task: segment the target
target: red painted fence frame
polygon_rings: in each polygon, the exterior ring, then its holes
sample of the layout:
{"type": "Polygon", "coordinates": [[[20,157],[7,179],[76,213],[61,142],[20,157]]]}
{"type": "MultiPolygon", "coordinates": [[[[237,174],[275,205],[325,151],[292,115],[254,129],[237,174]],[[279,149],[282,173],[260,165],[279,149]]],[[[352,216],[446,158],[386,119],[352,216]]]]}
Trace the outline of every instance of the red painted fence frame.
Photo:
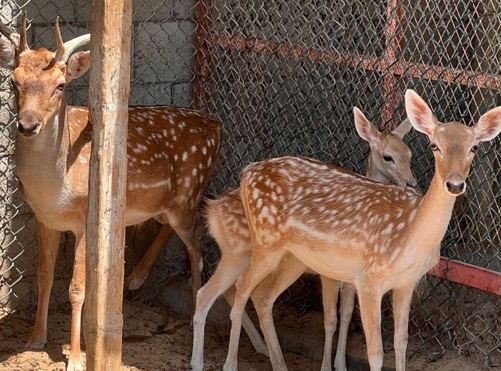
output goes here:
{"type": "MultiPolygon", "coordinates": [[[[218,48],[253,52],[254,54],[269,55],[273,54],[280,58],[288,58],[336,64],[341,67],[385,73],[383,80],[383,94],[385,101],[382,110],[382,123],[390,123],[390,127],[398,125],[398,121],[394,116],[395,109],[400,106],[402,98],[396,87],[397,80],[404,75],[409,77],[495,90],[501,89],[501,77],[469,70],[454,69],[399,60],[396,57],[403,48],[403,36],[398,34],[398,24],[402,24],[405,13],[403,7],[398,4],[398,0],[389,0],[386,12],[385,38],[386,47],[382,58],[370,57],[358,54],[340,54],[337,50],[323,51],[303,48],[282,43],[271,42],[263,39],[249,39],[211,32],[212,20],[211,12],[212,0],[199,0],[196,11],[197,28],[196,39],[195,71],[193,96],[194,108],[207,111],[209,98],[207,86],[210,76],[210,48],[218,48]]],[[[501,273],[441,257],[438,267],[428,273],[439,278],[501,296],[501,273]]]]}

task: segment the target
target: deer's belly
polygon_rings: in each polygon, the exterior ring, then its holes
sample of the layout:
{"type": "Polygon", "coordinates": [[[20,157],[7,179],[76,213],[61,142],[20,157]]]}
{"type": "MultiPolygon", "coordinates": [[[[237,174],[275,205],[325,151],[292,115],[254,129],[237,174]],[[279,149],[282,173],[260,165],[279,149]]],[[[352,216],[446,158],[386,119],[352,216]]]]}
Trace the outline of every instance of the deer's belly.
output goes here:
{"type": "Polygon", "coordinates": [[[140,210],[131,209],[127,208],[125,222],[126,226],[130,226],[139,224],[155,216],[156,215],[149,212],[148,212],[140,210]]]}
{"type": "Polygon", "coordinates": [[[307,244],[291,244],[287,246],[289,250],[292,253],[311,270],[318,274],[325,276],[329,278],[345,282],[355,283],[359,275],[360,265],[360,260],[351,254],[344,254],[350,250],[342,251],[327,245],[323,246],[316,245],[313,249],[307,244]]]}

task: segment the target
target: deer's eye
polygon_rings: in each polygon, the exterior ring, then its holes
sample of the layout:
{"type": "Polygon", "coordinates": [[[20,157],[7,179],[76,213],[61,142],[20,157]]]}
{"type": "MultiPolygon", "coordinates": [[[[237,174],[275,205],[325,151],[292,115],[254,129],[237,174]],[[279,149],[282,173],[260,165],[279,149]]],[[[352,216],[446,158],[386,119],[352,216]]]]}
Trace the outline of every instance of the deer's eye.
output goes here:
{"type": "Polygon", "coordinates": [[[383,157],[384,161],[389,162],[393,162],[394,164],[394,160],[392,156],[388,155],[383,155],[383,157]]]}
{"type": "Polygon", "coordinates": [[[471,152],[473,153],[477,153],[478,149],[479,149],[478,145],[474,145],[473,147],[472,145],[471,152]]]}
{"type": "Polygon", "coordinates": [[[65,83],[61,83],[57,85],[56,89],[60,91],[63,91],[65,87],[66,84],[65,83]]]}
{"type": "Polygon", "coordinates": [[[439,149],[438,145],[434,143],[431,143],[430,146],[431,150],[434,151],[438,151],[439,149]]]}

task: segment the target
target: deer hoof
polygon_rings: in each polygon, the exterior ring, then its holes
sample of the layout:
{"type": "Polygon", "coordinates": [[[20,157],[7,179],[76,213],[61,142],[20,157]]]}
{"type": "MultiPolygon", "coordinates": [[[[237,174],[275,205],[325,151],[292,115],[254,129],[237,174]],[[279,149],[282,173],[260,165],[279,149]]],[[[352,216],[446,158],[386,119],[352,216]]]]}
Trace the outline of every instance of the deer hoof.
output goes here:
{"type": "Polygon", "coordinates": [[[128,291],[129,290],[136,290],[140,288],[144,283],[146,281],[147,275],[148,274],[139,274],[134,271],[133,271],[131,275],[126,278],[126,283],[128,291]]]}
{"type": "Polygon", "coordinates": [[[78,359],[74,359],[70,358],[68,362],[68,367],[67,365],[66,371],[82,371],[84,370],[83,365],[81,359],[80,360],[78,356],[78,359]]]}
{"type": "Polygon", "coordinates": [[[31,338],[30,339],[25,346],[25,347],[29,349],[40,350],[44,349],[44,348],[46,344],[46,340],[39,340],[31,338]]]}

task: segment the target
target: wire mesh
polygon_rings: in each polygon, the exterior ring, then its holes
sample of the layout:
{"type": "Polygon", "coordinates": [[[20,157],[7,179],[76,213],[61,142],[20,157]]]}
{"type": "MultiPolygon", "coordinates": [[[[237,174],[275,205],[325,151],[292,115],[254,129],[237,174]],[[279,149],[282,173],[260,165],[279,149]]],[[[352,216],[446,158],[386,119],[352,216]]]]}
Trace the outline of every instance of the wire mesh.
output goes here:
{"type": "MultiPolygon", "coordinates": [[[[133,2],[133,37],[131,63],[131,84],[130,105],[171,105],[188,108],[191,104],[191,88],[194,72],[195,2],[183,0],[162,1],[158,0],[138,0],[133,2]]],[[[30,317],[34,317],[37,298],[37,268],[38,252],[36,218],[19,195],[13,155],[15,142],[15,102],[8,71],[0,70],[0,94],[1,98],[0,115],[0,175],[0,211],[3,216],[0,227],[0,318],[21,307],[30,317]]],[[[23,14],[26,10],[28,17],[28,40],[31,48],[45,48],[55,51],[54,26],[55,18],[59,16],[63,39],[67,40],[89,32],[90,12],[90,2],[75,0],[68,1],[56,0],[33,1],[29,0],[1,1],[0,12],[0,21],[18,31],[23,14]]],[[[57,264],[52,300],[64,310],[69,309],[67,288],[72,272],[74,237],[69,233],[62,242],[57,264]]],[[[186,274],[183,249],[166,250],[151,276],[158,282],[165,282],[173,275],[186,274]]],[[[147,223],[138,239],[127,252],[127,273],[152,241],[158,227],[153,223],[147,223]]],[[[67,89],[67,100],[70,105],[87,105],[88,93],[88,74],[70,83],[67,89]]],[[[133,293],[130,297],[149,300],[159,293],[159,286],[153,284],[139,293],[133,293]]],[[[170,245],[175,246],[182,244],[174,238],[170,245]]]]}
{"type": "MultiPolygon", "coordinates": [[[[500,104],[501,12],[495,0],[424,1],[398,0],[377,1],[315,0],[286,1],[190,0],[136,0],[134,6],[131,88],[130,105],[171,105],[204,109],[213,113],[223,125],[224,137],[219,164],[209,188],[209,195],[219,194],[229,187],[237,186],[241,170],[250,162],[283,155],[298,155],[312,157],[360,173],[364,172],[368,149],[354,132],[352,109],[356,104],[380,129],[389,129],[405,118],[403,95],[406,88],[412,87],[425,97],[441,121],[457,120],[471,125],[488,109],[500,104]]],[[[426,277],[415,296],[411,321],[411,337],[418,346],[408,354],[425,353],[432,362],[450,349],[474,359],[488,367],[501,367],[501,298],[432,277],[426,277]]],[[[0,211],[3,216],[0,228],[0,314],[22,307],[32,314],[36,300],[36,273],[37,251],[35,218],[18,194],[13,158],[15,122],[14,100],[7,73],[0,70],[1,119],[0,148],[0,211]]],[[[500,140],[481,147],[470,175],[467,195],[459,201],[441,250],[443,256],[501,272],[501,254],[499,249],[500,201],[500,140]]],[[[88,32],[90,13],[89,2],[60,0],[2,1],[0,19],[7,24],[18,27],[21,11],[28,11],[30,45],[54,50],[53,22],[59,14],[64,40],[88,32]]],[[[170,277],[185,273],[183,248],[165,250],[151,275],[144,291],[130,296],[144,300],[156,296],[170,277]]],[[[301,313],[322,308],[316,279],[306,278],[299,281],[281,297],[282,303],[296,306],[301,313]]],[[[427,188],[433,172],[433,159],[423,135],[412,133],[406,139],[414,154],[412,165],[421,190],[427,188]]],[[[71,275],[73,240],[69,235],[62,245],[53,299],[65,307],[67,283],[71,275]]],[[[68,93],[68,103],[87,105],[88,78],[73,81],[68,93]]],[[[204,241],[205,281],[214,270],[220,255],[212,240],[206,237],[204,241]]],[[[151,224],[128,252],[127,260],[134,262],[152,240],[156,226],[151,224]]],[[[385,346],[391,347],[391,313],[389,300],[385,299],[384,320],[385,346]]]]}
{"type": "MultiPolygon", "coordinates": [[[[411,86],[425,97],[440,121],[460,121],[472,126],[483,113],[499,104],[501,43],[501,12],[493,1],[328,1],[318,0],[262,2],[258,1],[208,0],[200,2],[199,25],[198,73],[195,88],[196,105],[215,113],[224,127],[224,143],[216,178],[211,185],[215,193],[237,185],[240,173],[248,163],[285,155],[301,155],[340,165],[358,173],[363,172],[368,150],[354,132],[352,108],[357,105],[382,129],[390,129],[405,118],[403,93],[411,86]]],[[[409,355],[425,352],[431,362],[449,349],[470,356],[488,367],[501,367],[499,320],[501,298],[428,276],[420,285],[411,318],[411,337],[418,345],[409,355]]],[[[443,256],[500,272],[501,256],[499,249],[499,138],[489,145],[483,146],[474,163],[466,196],[459,200],[441,250],[443,256]]],[[[433,174],[433,158],[423,135],[412,133],[407,140],[414,153],[412,167],[422,191],[427,188],[433,174]]],[[[318,285],[302,279],[282,296],[282,302],[297,306],[301,313],[319,307],[318,285]]],[[[385,345],[391,346],[392,323],[390,301],[386,299],[384,312],[385,345]]]]}

